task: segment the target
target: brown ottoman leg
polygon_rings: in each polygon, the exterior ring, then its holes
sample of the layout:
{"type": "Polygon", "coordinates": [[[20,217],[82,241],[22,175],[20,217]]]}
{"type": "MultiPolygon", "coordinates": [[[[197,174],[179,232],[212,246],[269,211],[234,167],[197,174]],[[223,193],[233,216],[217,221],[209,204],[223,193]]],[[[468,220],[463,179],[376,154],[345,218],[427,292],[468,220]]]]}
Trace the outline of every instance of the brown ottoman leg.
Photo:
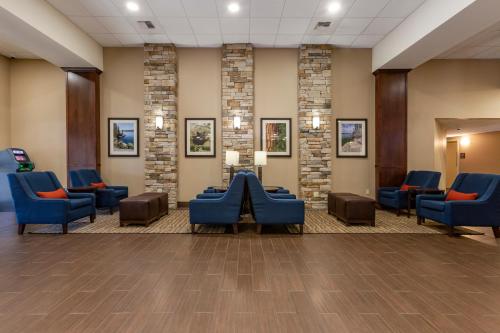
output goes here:
{"type": "Polygon", "coordinates": [[[196,228],[196,225],[195,224],[191,224],[191,233],[194,234],[196,233],[196,229],[195,231],[196,228]]]}

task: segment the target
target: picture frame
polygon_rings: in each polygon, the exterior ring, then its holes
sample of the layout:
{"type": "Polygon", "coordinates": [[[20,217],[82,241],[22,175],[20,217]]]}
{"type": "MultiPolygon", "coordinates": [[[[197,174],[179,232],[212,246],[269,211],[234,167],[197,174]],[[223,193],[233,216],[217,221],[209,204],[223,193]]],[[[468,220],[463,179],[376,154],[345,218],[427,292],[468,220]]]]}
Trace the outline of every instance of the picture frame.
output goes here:
{"type": "Polygon", "coordinates": [[[139,157],[140,138],[139,131],[140,131],[139,124],[139,118],[108,118],[108,157],[139,157]]]}
{"type": "Polygon", "coordinates": [[[189,158],[216,157],[216,118],[185,118],[185,157],[189,158]]]}
{"type": "Polygon", "coordinates": [[[261,118],[260,131],[260,149],[267,152],[267,157],[283,157],[287,158],[292,156],[292,135],[291,130],[292,118],[261,118]]]}
{"type": "Polygon", "coordinates": [[[361,118],[359,119],[336,119],[336,126],[337,133],[336,140],[336,156],[339,158],[366,158],[368,155],[368,140],[367,119],[361,118]]]}

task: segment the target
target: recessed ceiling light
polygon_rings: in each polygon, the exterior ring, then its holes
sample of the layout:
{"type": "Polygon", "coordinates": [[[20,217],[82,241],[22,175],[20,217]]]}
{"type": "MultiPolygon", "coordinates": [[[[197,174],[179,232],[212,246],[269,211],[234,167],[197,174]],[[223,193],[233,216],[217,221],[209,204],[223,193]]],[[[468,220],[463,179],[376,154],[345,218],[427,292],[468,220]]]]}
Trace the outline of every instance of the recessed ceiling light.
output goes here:
{"type": "Polygon", "coordinates": [[[334,14],[338,12],[341,8],[341,6],[340,2],[333,2],[328,5],[328,11],[330,14],[334,14]]]}
{"type": "Polygon", "coordinates": [[[235,13],[239,12],[240,9],[240,5],[238,3],[234,2],[232,3],[230,3],[227,8],[228,8],[228,11],[232,13],[235,13]]]}
{"type": "Polygon", "coordinates": [[[139,5],[137,3],[130,1],[126,3],[126,8],[130,11],[131,11],[135,12],[139,10],[139,5]]]}

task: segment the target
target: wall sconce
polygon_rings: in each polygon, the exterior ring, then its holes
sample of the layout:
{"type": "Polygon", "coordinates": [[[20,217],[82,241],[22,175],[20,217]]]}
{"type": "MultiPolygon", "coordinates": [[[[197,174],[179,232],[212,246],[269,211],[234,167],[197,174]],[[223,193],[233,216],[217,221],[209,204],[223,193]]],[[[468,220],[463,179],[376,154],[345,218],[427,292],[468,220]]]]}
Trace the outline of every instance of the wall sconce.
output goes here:
{"type": "Polygon", "coordinates": [[[266,166],[267,164],[267,152],[265,151],[255,151],[254,156],[255,164],[258,168],[258,178],[262,183],[262,166],[266,166]]]}
{"type": "Polygon", "coordinates": [[[239,152],[237,151],[226,151],[225,162],[225,164],[230,166],[230,183],[233,179],[234,175],[234,166],[239,164],[239,152]]]}
{"type": "Polygon", "coordinates": [[[233,121],[233,128],[237,130],[239,130],[241,126],[241,120],[240,116],[234,116],[233,121]]]}
{"type": "Polygon", "coordinates": [[[462,136],[460,140],[460,146],[467,147],[470,145],[471,141],[469,136],[462,136]]]}
{"type": "Polygon", "coordinates": [[[156,129],[158,130],[162,130],[163,128],[163,117],[161,116],[157,116],[155,117],[155,121],[156,129]]]}
{"type": "Polygon", "coordinates": [[[320,117],[318,116],[313,116],[312,123],[312,125],[313,129],[318,130],[320,127],[320,117]]]}

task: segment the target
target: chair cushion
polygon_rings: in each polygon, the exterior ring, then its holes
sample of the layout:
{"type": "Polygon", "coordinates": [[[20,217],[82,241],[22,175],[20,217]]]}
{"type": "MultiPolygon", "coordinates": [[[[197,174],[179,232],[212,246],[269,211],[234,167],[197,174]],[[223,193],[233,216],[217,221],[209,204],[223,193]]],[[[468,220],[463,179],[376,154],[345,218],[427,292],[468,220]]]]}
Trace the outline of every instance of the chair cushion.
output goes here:
{"type": "Polygon", "coordinates": [[[459,192],[454,190],[450,190],[447,195],[446,197],[446,201],[457,201],[472,200],[476,200],[478,196],[478,193],[467,193],[459,192]]]}
{"type": "Polygon", "coordinates": [[[89,206],[92,204],[92,199],[90,198],[82,198],[78,199],[72,199],[68,202],[70,202],[70,208],[73,209],[77,209],[82,207],[89,206]]]}
{"type": "Polygon", "coordinates": [[[122,189],[113,189],[115,196],[119,197],[126,196],[127,196],[127,191],[122,189]]]}
{"type": "Polygon", "coordinates": [[[383,197],[394,198],[398,197],[397,196],[397,191],[380,191],[379,195],[383,197]]]}
{"type": "Polygon", "coordinates": [[[445,209],[445,204],[443,201],[427,200],[422,200],[421,203],[421,207],[424,208],[425,208],[438,211],[444,211],[445,209]]]}
{"type": "Polygon", "coordinates": [[[36,195],[42,198],[51,199],[68,199],[68,197],[65,191],[61,188],[54,191],[44,192],[36,192],[36,195]]]}

